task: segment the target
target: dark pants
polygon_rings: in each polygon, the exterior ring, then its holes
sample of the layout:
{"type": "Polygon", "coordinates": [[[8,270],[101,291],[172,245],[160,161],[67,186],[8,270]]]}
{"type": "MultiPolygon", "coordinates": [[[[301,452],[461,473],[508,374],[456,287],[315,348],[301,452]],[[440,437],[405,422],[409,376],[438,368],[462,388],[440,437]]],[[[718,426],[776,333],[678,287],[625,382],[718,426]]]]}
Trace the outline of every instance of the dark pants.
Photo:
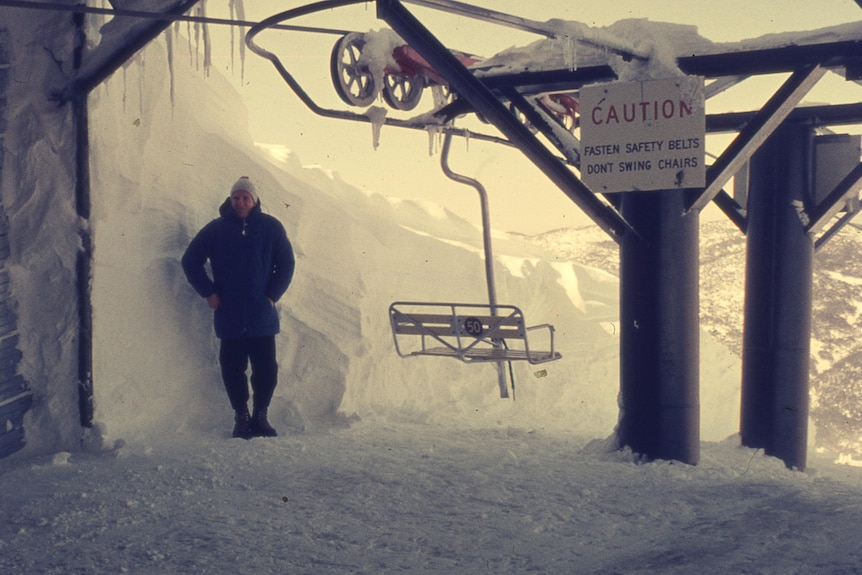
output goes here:
{"type": "Polygon", "coordinates": [[[275,350],[275,335],[252,338],[221,339],[219,358],[223,380],[231,405],[235,410],[246,407],[249,399],[248,380],[245,373],[250,361],[251,367],[251,386],[253,393],[254,411],[268,408],[277,384],[277,373],[278,369],[275,350]]]}

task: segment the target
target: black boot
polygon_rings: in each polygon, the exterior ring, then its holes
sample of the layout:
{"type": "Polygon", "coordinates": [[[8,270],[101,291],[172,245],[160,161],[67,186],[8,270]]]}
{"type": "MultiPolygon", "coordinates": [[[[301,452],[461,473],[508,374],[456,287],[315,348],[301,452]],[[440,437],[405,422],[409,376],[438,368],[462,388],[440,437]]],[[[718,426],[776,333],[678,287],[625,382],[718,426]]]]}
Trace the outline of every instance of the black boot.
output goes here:
{"type": "Polygon", "coordinates": [[[247,407],[243,407],[235,410],[235,425],[233,430],[232,437],[237,438],[249,439],[252,437],[251,426],[251,417],[247,407]]]}
{"type": "Polygon", "coordinates": [[[250,432],[252,437],[275,437],[278,435],[276,430],[270,425],[267,419],[267,409],[255,409],[250,424],[250,432]]]}

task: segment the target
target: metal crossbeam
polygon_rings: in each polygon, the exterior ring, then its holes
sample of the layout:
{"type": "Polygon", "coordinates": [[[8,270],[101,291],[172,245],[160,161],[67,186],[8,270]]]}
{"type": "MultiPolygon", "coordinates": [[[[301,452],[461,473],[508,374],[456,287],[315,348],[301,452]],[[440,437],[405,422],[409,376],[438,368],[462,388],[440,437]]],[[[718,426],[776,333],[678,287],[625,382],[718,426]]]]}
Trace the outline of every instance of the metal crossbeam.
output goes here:
{"type": "Polygon", "coordinates": [[[486,73],[479,64],[472,69],[487,87],[493,90],[497,89],[514,88],[524,95],[554,92],[569,92],[577,90],[586,85],[617,80],[618,76],[610,65],[584,66],[576,69],[528,71],[523,72],[500,74],[486,73]]]}
{"type": "MultiPolygon", "coordinates": [[[[786,120],[791,122],[804,121],[810,124],[813,128],[825,126],[853,125],[862,123],[862,104],[853,103],[851,104],[819,105],[798,107],[787,116],[786,120]]],[[[706,116],[706,133],[735,132],[740,131],[756,117],[756,111],[711,114],[706,116]]]]}
{"type": "Polygon", "coordinates": [[[713,199],[714,202],[739,230],[745,234],[747,226],[747,219],[745,207],[740,205],[732,196],[722,189],[713,199]]]}
{"type": "Polygon", "coordinates": [[[822,66],[827,68],[840,67],[855,69],[862,57],[862,39],[835,42],[793,45],[726,53],[694,55],[677,58],[677,66],[685,73],[691,75],[699,75],[711,78],[746,75],[760,75],[795,71],[807,66],[822,66]]]}
{"type": "Polygon", "coordinates": [[[743,165],[747,163],[764,141],[775,131],[826,72],[826,68],[819,65],[810,65],[796,71],[789,78],[738,135],[712,166],[707,171],[707,186],[703,193],[689,206],[689,210],[702,210],[713,200],[723,187],[743,165]]]}
{"type": "Polygon", "coordinates": [[[838,222],[837,222],[819,237],[815,240],[814,245],[815,253],[819,251],[826,243],[855,218],[859,213],[859,209],[849,211],[840,218],[838,222]]]}
{"type": "Polygon", "coordinates": [[[836,186],[834,190],[815,207],[811,215],[807,231],[810,233],[817,233],[844,207],[848,200],[856,194],[862,187],[862,163],[860,163],[836,186]]]}

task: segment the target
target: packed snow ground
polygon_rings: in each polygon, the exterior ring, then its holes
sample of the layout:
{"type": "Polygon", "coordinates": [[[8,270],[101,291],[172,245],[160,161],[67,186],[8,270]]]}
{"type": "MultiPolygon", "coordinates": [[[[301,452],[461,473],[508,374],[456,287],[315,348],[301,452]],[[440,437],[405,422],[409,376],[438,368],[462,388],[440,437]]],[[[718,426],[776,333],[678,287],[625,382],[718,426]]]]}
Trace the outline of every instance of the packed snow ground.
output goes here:
{"type": "MultiPolygon", "coordinates": [[[[296,156],[273,164],[249,140],[241,99],[223,79],[175,63],[173,98],[163,49],[158,43],[99,90],[91,100],[93,227],[96,243],[94,288],[96,425],[81,444],[64,437],[64,422],[76,420],[75,402],[55,400],[34,407],[26,449],[0,466],[0,566],[4,573],[510,573],[862,573],[858,541],[862,519],[862,472],[813,453],[806,472],[788,471],[781,462],[737,445],[739,360],[706,336],[702,343],[702,462],[696,467],[666,462],[640,463],[632,454],[607,450],[617,415],[616,278],[587,266],[559,261],[517,237],[496,234],[500,298],[522,304],[531,323],[554,322],[563,359],[540,369],[517,366],[517,400],[499,400],[493,369],[434,359],[401,360],[394,354],[385,308],[394,299],[475,300],[485,298],[478,230],[441,208],[362,193],[319,170],[304,170],[296,156]],[[244,173],[255,178],[266,210],[284,220],[298,253],[297,279],[281,305],[284,332],[279,339],[282,379],[271,414],[281,437],[248,441],[230,439],[231,415],[218,377],[209,311],[184,281],[177,260],[192,234],[213,217],[231,182],[244,173]]],[[[23,316],[34,317],[25,297],[23,316]]]]}
{"type": "Polygon", "coordinates": [[[697,467],[663,462],[636,465],[629,453],[613,453],[579,438],[513,429],[469,430],[433,425],[388,425],[359,423],[348,428],[249,441],[231,440],[219,426],[94,453],[61,453],[5,463],[0,478],[0,502],[6,519],[0,524],[0,569],[9,574],[130,573],[140,574],[359,573],[521,574],[525,573],[634,574],[859,574],[862,470],[818,460],[804,473],[786,470],[781,462],[730,442],[704,445],[703,460],[697,467]]]}

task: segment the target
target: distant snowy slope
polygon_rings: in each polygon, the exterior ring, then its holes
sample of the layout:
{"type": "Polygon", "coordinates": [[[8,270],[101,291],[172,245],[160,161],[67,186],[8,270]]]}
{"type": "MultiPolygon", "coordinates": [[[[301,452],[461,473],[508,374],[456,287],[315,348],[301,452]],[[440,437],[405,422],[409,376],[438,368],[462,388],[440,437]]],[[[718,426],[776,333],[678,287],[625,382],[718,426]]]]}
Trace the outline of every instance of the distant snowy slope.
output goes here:
{"type": "MultiPolygon", "coordinates": [[[[854,226],[847,226],[818,251],[815,260],[813,313],[810,372],[812,406],[811,416],[815,431],[811,437],[818,448],[862,460],[862,420],[858,416],[862,408],[862,387],[859,376],[862,359],[862,345],[858,336],[862,321],[862,269],[858,256],[862,243],[862,231],[854,226]]],[[[737,357],[741,357],[745,279],[745,236],[727,220],[702,222],[700,233],[701,268],[700,291],[701,324],[704,331],[702,343],[712,340],[719,342],[737,357]]],[[[618,269],[618,250],[613,241],[597,228],[555,230],[530,239],[557,254],[558,258],[581,261],[615,274],[618,269]]],[[[712,363],[708,357],[702,357],[704,368],[712,363]]],[[[702,403],[708,402],[706,395],[702,393],[702,403]]]]}

